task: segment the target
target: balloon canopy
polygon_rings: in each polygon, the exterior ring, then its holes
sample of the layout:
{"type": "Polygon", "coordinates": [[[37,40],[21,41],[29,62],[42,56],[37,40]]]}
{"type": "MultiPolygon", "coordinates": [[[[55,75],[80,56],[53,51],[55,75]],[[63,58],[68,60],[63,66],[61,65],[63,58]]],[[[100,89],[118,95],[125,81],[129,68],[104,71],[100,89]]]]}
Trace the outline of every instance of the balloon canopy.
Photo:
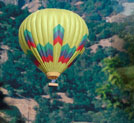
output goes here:
{"type": "Polygon", "coordinates": [[[44,10],[39,10],[33,13],[26,18],[22,23],[19,29],[19,42],[22,49],[31,59],[40,70],[45,73],[48,78],[51,79],[55,79],[65,70],[69,67],[70,67],[73,62],[76,61],[77,57],[84,52],[84,45],[87,40],[88,33],[88,29],[87,26],[82,18],[78,15],[73,12],[67,10],[61,9],[42,9],[44,10]]]}

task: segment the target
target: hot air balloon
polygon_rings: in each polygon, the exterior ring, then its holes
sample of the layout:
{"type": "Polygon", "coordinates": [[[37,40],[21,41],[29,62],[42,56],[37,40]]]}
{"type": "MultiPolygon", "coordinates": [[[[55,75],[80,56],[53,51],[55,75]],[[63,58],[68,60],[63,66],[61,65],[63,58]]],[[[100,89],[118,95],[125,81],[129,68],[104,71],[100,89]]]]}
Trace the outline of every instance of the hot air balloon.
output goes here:
{"type": "Polygon", "coordinates": [[[19,42],[21,47],[25,54],[29,56],[34,63],[40,70],[46,74],[47,78],[52,80],[52,82],[48,84],[51,86],[58,86],[58,84],[54,82],[60,75],[63,72],[74,63],[79,55],[81,55],[84,51],[85,50],[84,45],[87,40],[88,33],[88,29],[87,26],[84,21],[80,16],[73,12],[68,10],[60,9],[43,9],[35,12],[28,16],[22,23],[19,29],[19,42]]]}

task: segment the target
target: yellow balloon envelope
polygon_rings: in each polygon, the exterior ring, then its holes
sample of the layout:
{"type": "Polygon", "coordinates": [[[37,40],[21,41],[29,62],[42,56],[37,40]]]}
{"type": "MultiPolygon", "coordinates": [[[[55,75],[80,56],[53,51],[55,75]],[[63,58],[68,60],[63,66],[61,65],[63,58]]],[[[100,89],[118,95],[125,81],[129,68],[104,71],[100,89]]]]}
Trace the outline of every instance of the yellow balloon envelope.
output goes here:
{"type": "Polygon", "coordinates": [[[23,50],[32,60],[38,68],[46,74],[49,79],[55,79],[74,62],[79,55],[83,53],[84,49],[84,45],[87,40],[88,33],[88,29],[87,26],[82,18],[78,15],[70,11],[62,9],[42,9],[44,10],[39,10],[33,13],[26,18],[22,23],[19,29],[19,41],[20,45],[23,50]]]}

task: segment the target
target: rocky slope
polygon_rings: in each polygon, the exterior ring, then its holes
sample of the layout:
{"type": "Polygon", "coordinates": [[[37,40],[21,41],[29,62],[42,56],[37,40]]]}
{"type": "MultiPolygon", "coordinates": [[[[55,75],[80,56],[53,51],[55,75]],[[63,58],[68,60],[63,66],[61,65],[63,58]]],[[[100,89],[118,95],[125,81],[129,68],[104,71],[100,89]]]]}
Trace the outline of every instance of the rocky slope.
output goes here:
{"type": "Polygon", "coordinates": [[[92,45],[90,48],[91,48],[91,52],[94,53],[96,53],[96,51],[98,47],[98,46],[102,46],[103,48],[108,47],[112,47],[120,51],[124,51],[123,47],[124,45],[124,41],[116,35],[112,36],[111,38],[99,40],[101,41],[97,44],[92,45]]]}
{"type": "Polygon", "coordinates": [[[117,22],[118,23],[123,22],[126,17],[131,15],[134,14],[134,0],[118,0],[121,5],[123,6],[124,10],[121,12],[117,14],[107,17],[106,18],[106,22],[112,23],[113,22],[117,22]]]}
{"type": "Polygon", "coordinates": [[[13,4],[18,6],[23,9],[27,7],[30,12],[34,12],[34,11],[38,10],[38,9],[41,5],[42,3],[44,7],[45,5],[46,4],[42,1],[41,3],[40,0],[0,0],[2,1],[6,4],[13,4]]]}
{"type": "MultiPolygon", "coordinates": [[[[4,102],[7,104],[9,105],[7,106],[14,106],[18,108],[23,118],[27,120],[25,121],[31,121],[31,122],[35,120],[36,116],[36,112],[35,107],[39,107],[38,103],[34,100],[33,99],[23,98],[19,99],[21,98],[16,98],[10,97],[10,96],[7,90],[3,88],[0,88],[0,91],[4,93],[2,94],[8,95],[4,98],[4,102]]],[[[5,114],[1,112],[0,111],[0,116],[3,117],[4,117],[5,114]]]]}

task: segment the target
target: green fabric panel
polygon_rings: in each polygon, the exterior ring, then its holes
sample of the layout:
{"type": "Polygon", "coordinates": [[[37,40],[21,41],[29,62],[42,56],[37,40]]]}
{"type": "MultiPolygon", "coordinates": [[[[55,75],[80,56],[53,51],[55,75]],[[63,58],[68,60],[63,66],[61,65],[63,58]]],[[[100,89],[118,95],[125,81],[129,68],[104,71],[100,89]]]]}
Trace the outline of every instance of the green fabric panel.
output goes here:
{"type": "Polygon", "coordinates": [[[64,29],[60,24],[58,25],[54,28],[54,33],[55,33],[59,30],[63,33],[64,33],[64,29]]]}

